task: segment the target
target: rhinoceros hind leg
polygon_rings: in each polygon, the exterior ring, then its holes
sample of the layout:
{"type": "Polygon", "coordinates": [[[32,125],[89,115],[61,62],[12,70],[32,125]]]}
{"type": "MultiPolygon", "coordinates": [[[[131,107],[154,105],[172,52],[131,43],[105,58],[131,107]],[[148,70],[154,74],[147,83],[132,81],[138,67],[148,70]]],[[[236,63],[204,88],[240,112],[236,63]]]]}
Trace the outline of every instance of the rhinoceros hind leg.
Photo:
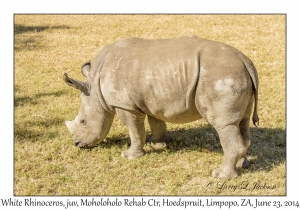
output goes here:
{"type": "Polygon", "coordinates": [[[244,140],[240,132],[240,128],[239,125],[232,124],[234,125],[228,125],[225,127],[221,129],[217,129],[218,135],[219,133],[221,143],[224,153],[224,159],[223,163],[220,168],[217,169],[212,172],[212,177],[225,178],[229,179],[236,178],[239,174],[239,172],[235,166],[240,164],[246,166],[248,160],[244,158],[249,144],[248,142],[244,140]],[[240,162],[239,162],[243,157],[244,161],[240,162]]]}
{"type": "Polygon", "coordinates": [[[247,158],[246,155],[243,157],[237,162],[236,167],[238,168],[242,168],[246,169],[250,167],[250,162],[247,158]]]}
{"type": "MultiPolygon", "coordinates": [[[[246,148],[248,148],[249,147],[251,142],[250,139],[250,130],[249,126],[250,118],[250,112],[252,109],[252,104],[251,102],[249,106],[247,109],[246,115],[248,115],[248,117],[246,117],[242,120],[241,121],[239,125],[240,129],[240,132],[243,139],[243,142],[246,148]]],[[[238,162],[236,166],[236,167],[249,168],[250,166],[250,162],[247,158],[246,155],[247,149],[246,149],[243,155],[239,161],[238,162]]]]}
{"type": "Polygon", "coordinates": [[[160,150],[165,148],[170,141],[170,136],[167,134],[166,129],[166,123],[163,121],[148,115],[148,121],[151,129],[152,137],[150,138],[151,146],[155,149],[160,150]]]}
{"type": "Polygon", "coordinates": [[[121,156],[128,159],[133,159],[144,155],[145,154],[145,150],[143,148],[145,144],[146,140],[146,136],[144,124],[145,116],[146,115],[138,112],[131,112],[123,110],[117,109],[116,108],[116,112],[121,121],[126,125],[129,131],[129,133],[131,141],[131,145],[129,149],[127,150],[122,152],[121,156]]]}

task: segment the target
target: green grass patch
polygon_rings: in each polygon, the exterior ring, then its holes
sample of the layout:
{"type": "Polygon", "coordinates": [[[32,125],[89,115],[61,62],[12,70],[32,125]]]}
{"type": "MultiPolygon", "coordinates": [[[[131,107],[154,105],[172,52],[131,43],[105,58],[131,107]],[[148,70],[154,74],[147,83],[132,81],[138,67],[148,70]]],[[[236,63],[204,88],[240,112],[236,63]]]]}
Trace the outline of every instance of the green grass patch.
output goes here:
{"type": "MultiPolygon", "coordinates": [[[[14,184],[14,195],[286,195],[286,91],[285,34],[286,24],[284,15],[15,15],[14,30],[14,184]],[[210,176],[211,172],[222,163],[223,153],[216,130],[203,120],[180,125],[167,123],[169,133],[172,138],[169,147],[162,151],[156,151],[150,147],[149,143],[145,144],[146,156],[131,161],[121,158],[120,153],[131,145],[127,129],[116,116],[112,128],[105,141],[91,150],[81,150],[73,146],[72,139],[63,121],[74,119],[78,112],[80,103],[79,92],[65,85],[62,78],[64,72],[75,78],[82,79],[80,68],[86,61],[92,60],[99,48],[121,37],[168,38],[183,35],[196,35],[201,37],[224,42],[237,48],[247,55],[256,65],[260,80],[259,95],[259,108],[260,126],[251,128],[252,143],[248,151],[251,167],[241,171],[242,175],[236,179],[226,181],[214,179],[210,176]],[[233,191],[233,186],[237,186],[233,191]]],[[[146,124],[147,141],[150,137],[150,129],[146,124]]]]}

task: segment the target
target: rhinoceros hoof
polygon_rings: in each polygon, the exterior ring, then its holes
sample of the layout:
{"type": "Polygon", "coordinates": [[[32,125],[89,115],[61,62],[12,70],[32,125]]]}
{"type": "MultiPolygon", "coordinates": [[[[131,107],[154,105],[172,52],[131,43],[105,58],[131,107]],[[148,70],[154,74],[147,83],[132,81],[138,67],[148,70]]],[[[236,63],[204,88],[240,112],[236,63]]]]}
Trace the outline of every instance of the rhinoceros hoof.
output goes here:
{"type": "Polygon", "coordinates": [[[159,150],[164,150],[162,149],[166,148],[167,144],[163,142],[159,142],[155,143],[156,142],[151,142],[151,145],[154,149],[159,150]]]}
{"type": "Polygon", "coordinates": [[[246,169],[250,167],[250,161],[246,158],[242,158],[237,162],[236,167],[238,168],[242,168],[246,169]]]}
{"type": "Polygon", "coordinates": [[[132,159],[134,159],[141,156],[145,155],[146,152],[144,150],[140,150],[140,151],[128,149],[128,150],[122,152],[121,155],[123,158],[132,159]]]}
{"type": "Polygon", "coordinates": [[[167,145],[170,141],[170,137],[171,136],[167,135],[165,137],[158,140],[155,140],[153,136],[151,137],[149,141],[151,142],[151,146],[155,149],[157,150],[161,150],[167,147],[167,145]]]}
{"type": "Polygon", "coordinates": [[[212,173],[212,176],[215,178],[221,178],[230,179],[235,178],[239,176],[239,172],[236,170],[230,170],[221,168],[217,168],[219,169],[215,169],[212,173]]]}

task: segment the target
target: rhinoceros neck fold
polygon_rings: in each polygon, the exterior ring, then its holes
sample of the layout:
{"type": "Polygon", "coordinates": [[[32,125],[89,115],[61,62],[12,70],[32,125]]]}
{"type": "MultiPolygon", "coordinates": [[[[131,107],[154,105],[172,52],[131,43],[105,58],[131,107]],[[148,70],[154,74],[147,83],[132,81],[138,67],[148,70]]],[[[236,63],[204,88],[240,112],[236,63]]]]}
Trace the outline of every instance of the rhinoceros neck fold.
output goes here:
{"type": "MultiPolygon", "coordinates": [[[[91,64],[91,69],[87,79],[89,83],[92,87],[92,93],[93,91],[92,97],[95,97],[96,100],[99,104],[98,109],[102,109],[102,108],[106,111],[112,113],[114,113],[113,109],[107,104],[103,96],[100,84],[101,84],[101,76],[102,68],[106,59],[106,56],[109,51],[109,45],[102,47],[98,52],[91,64]]],[[[104,110],[98,110],[101,112],[104,110]]]]}
{"type": "MultiPolygon", "coordinates": [[[[93,85],[92,85],[95,91],[97,99],[98,99],[97,101],[99,102],[102,108],[106,111],[110,113],[115,113],[112,107],[108,105],[108,104],[104,98],[103,95],[101,88],[101,72],[104,60],[103,62],[102,58],[101,60],[97,60],[96,63],[99,63],[100,61],[99,67],[95,69],[92,70],[95,70],[91,73],[93,73],[93,85]]],[[[104,58],[107,53],[107,52],[104,54],[104,58]]]]}
{"type": "Polygon", "coordinates": [[[115,113],[112,107],[108,105],[108,104],[104,98],[102,92],[101,87],[101,83],[100,85],[101,81],[100,73],[99,71],[99,76],[96,80],[94,84],[96,89],[97,95],[98,100],[102,108],[106,111],[110,113],[115,113]]]}

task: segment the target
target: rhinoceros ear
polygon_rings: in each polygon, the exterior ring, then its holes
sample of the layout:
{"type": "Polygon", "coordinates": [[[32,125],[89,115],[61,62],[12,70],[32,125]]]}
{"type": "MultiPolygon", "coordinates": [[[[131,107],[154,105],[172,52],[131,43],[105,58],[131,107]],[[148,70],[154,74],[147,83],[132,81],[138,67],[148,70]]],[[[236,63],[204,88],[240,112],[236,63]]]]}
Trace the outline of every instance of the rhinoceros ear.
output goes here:
{"type": "Polygon", "coordinates": [[[82,67],[81,71],[84,76],[87,77],[88,77],[88,76],[90,72],[91,66],[90,62],[86,62],[88,63],[85,63],[82,67]]]}
{"type": "Polygon", "coordinates": [[[74,88],[81,90],[85,95],[89,95],[89,84],[85,82],[79,81],[71,78],[65,73],[63,77],[63,78],[66,83],[67,84],[72,87],[76,87],[74,88]]]}

